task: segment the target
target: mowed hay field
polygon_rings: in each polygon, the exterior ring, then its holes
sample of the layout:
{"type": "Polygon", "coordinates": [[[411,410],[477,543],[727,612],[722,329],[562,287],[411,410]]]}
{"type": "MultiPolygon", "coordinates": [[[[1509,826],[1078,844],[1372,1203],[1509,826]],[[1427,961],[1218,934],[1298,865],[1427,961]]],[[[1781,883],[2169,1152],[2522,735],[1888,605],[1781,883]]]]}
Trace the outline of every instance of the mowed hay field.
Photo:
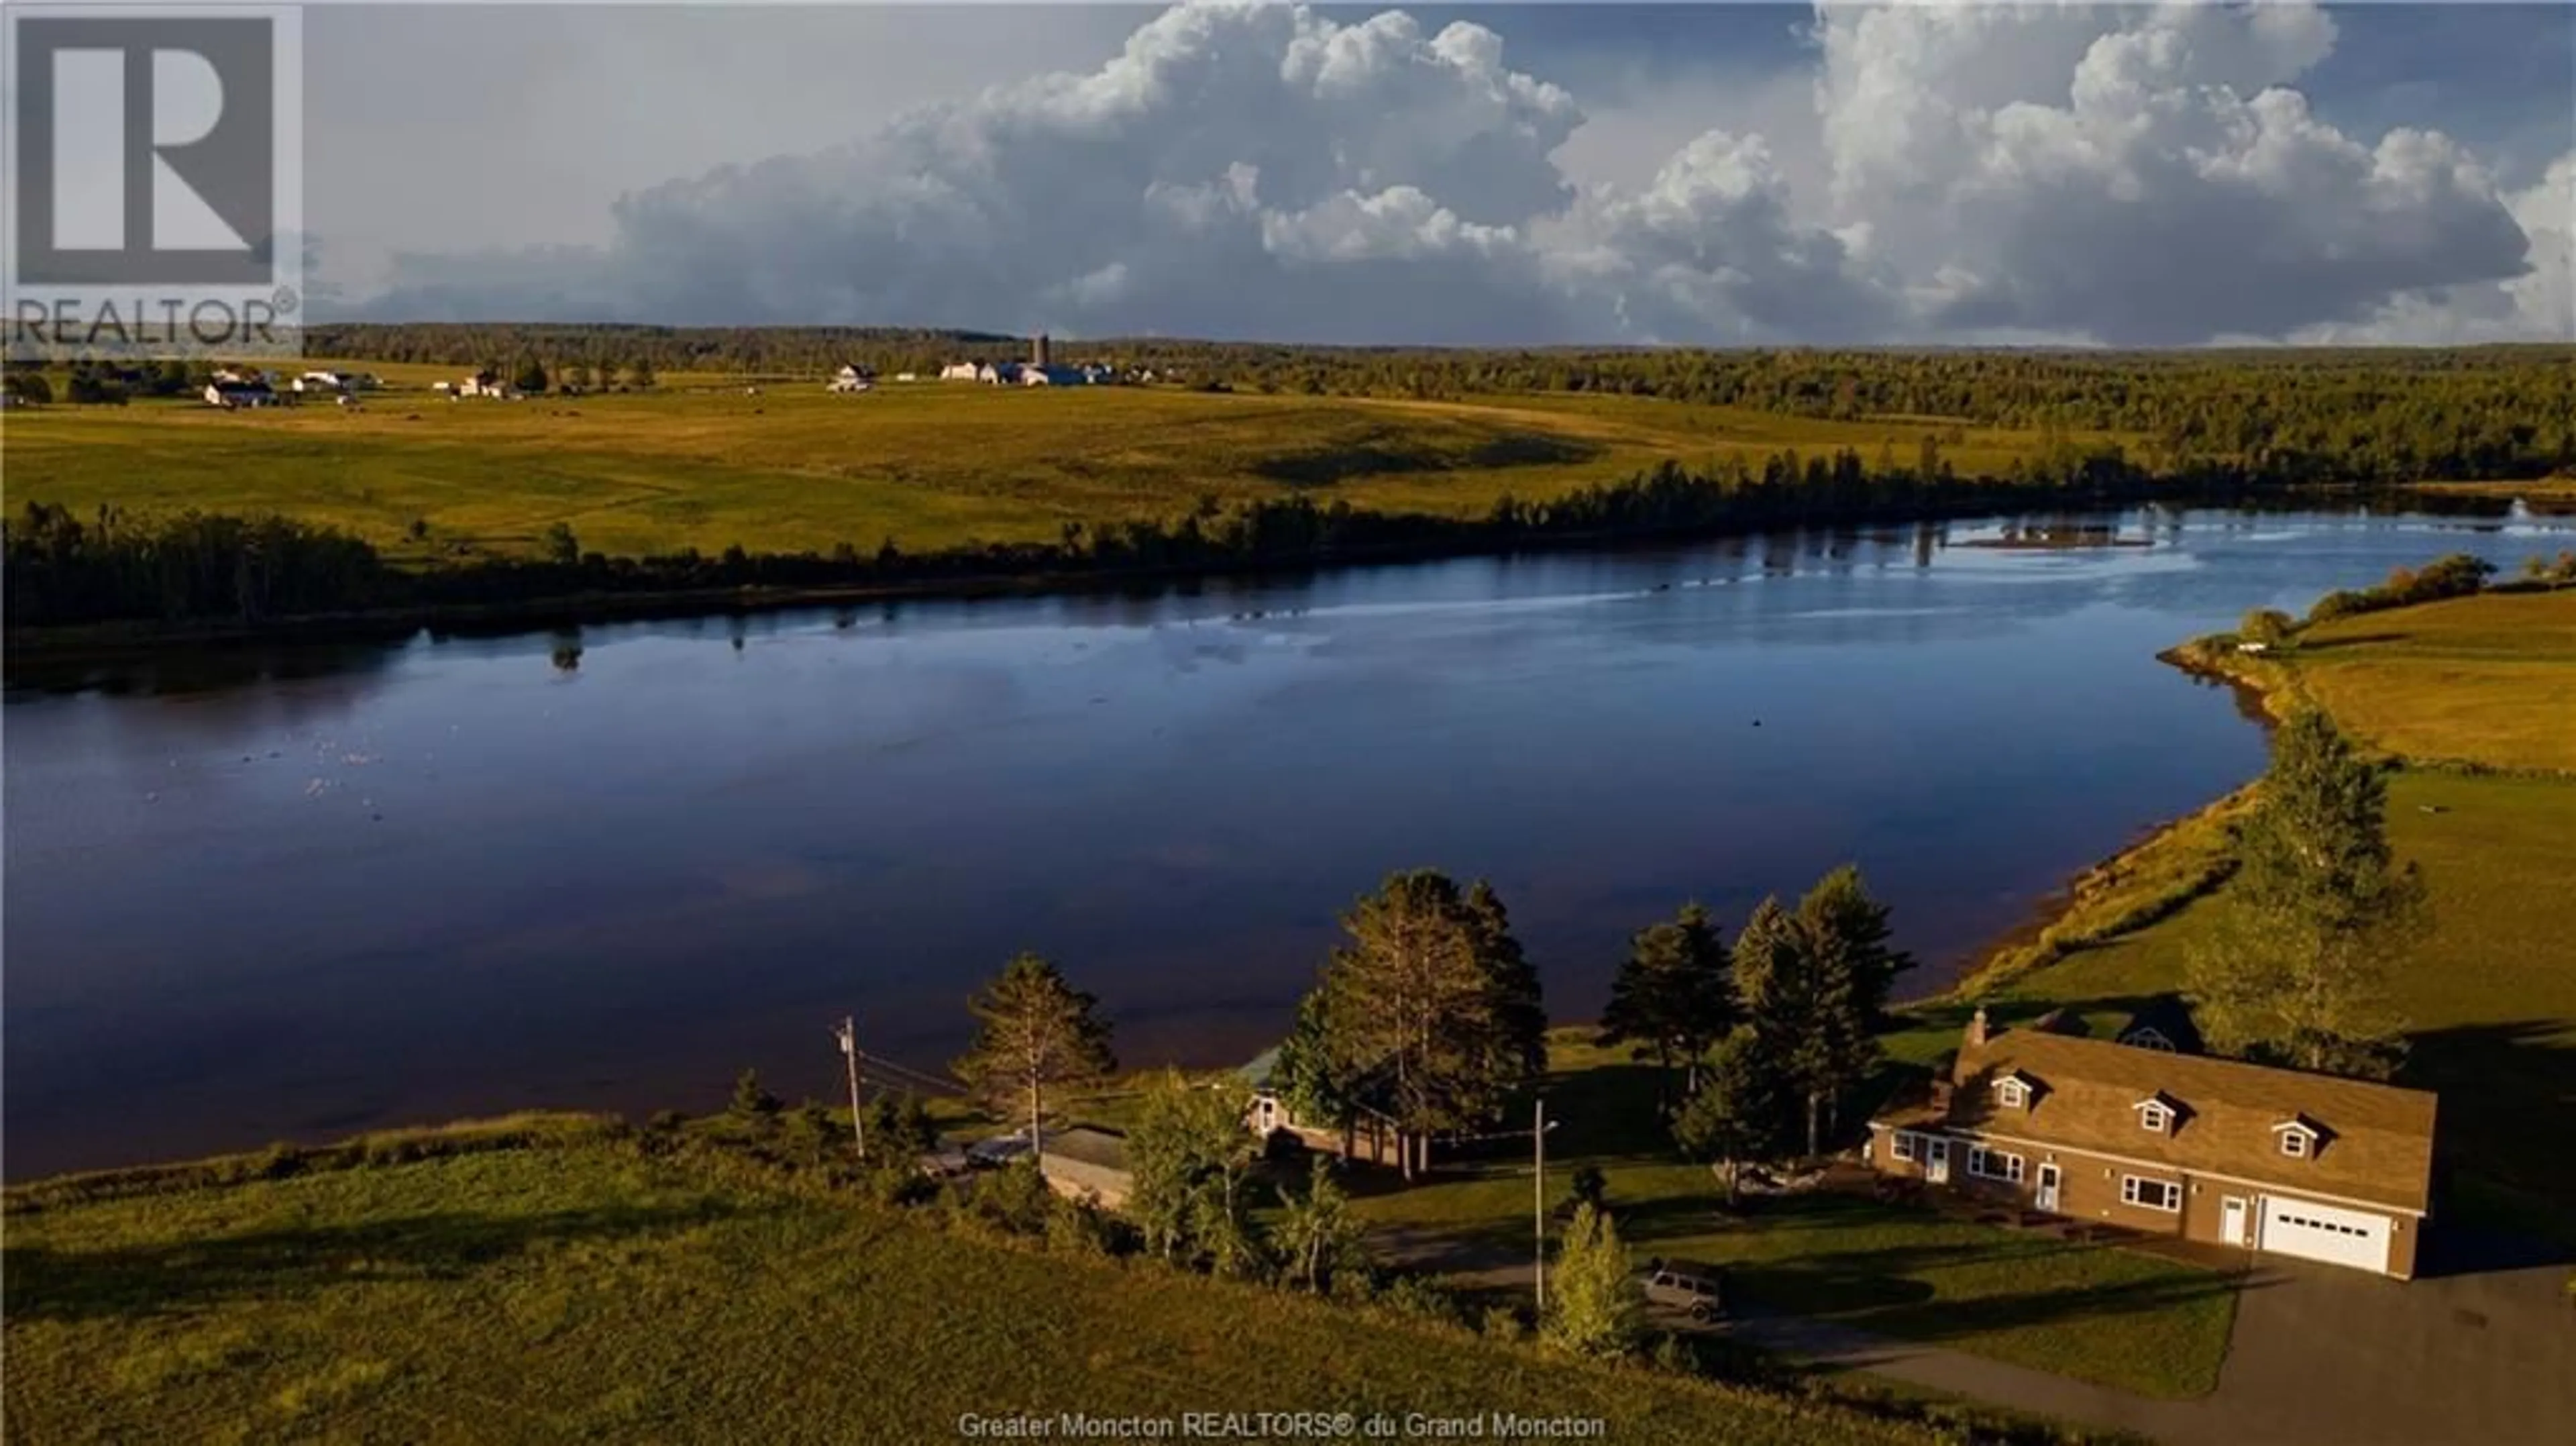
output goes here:
{"type": "Polygon", "coordinates": [[[679,549],[828,552],[842,542],[872,553],[889,536],[910,552],[981,541],[1057,541],[1066,523],[1176,517],[1201,501],[1304,494],[1382,510],[1480,515],[1502,494],[1537,501],[1673,460],[1695,467],[1792,448],[1811,456],[1849,445],[1874,463],[1884,449],[1912,466],[1922,436],[1959,437],[1943,451],[1961,473],[2000,469],[2037,446],[2037,437],[1923,420],[1833,423],[1643,399],[1546,395],[1457,403],[1211,393],[1120,387],[1047,390],[917,382],[835,397],[816,382],[745,387],[674,384],[652,393],[449,401],[425,390],[417,369],[383,369],[397,385],[352,410],[323,405],[228,413],[183,399],[109,407],[52,406],[10,413],[4,433],[8,499],[66,504],[83,516],[103,502],[128,508],[284,513],[353,530],[397,556],[532,553],[550,524],[569,524],[584,549],[631,556],[679,549]]]}
{"type": "Polygon", "coordinates": [[[2554,770],[2576,775],[2576,590],[2539,593],[2491,593],[2468,599],[2340,618],[2305,631],[2291,663],[2298,685],[2349,730],[2376,748],[2416,761],[2469,761],[2501,768],[2554,770]]]}
{"type": "Polygon", "coordinates": [[[1153,1265],[1035,1253],[939,1233],[896,1212],[713,1179],[611,1143],[458,1156],[12,1214],[7,1229],[6,1405],[14,1439],[45,1443],[316,1440],[401,1443],[567,1440],[686,1442],[935,1442],[959,1439],[959,1417],[1018,1413],[1170,1416],[1186,1411],[1329,1411],[1600,1417],[1608,1440],[1833,1446],[1932,1440],[1927,1433],[1685,1380],[1599,1367],[1271,1291],[1186,1277],[1153,1265]]]}
{"type": "MultiPolygon", "coordinates": [[[[2416,767],[2391,777],[2387,820],[2393,849],[2421,869],[2431,895],[2432,923],[2395,969],[2395,1000],[2407,1023],[2411,1050],[2400,1081],[2441,1091],[2441,1137],[2461,1206],[2475,1218],[2552,1234],[2576,1245],[2576,1153],[2535,1144],[2534,1122],[2576,1120],[2576,776],[2416,767]]],[[[2413,758],[2517,771],[2568,767],[2576,751],[2576,590],[2541,594],[2492,594],[2346,618],[2311,630],[2284,664],[2288,679],[2369,744],[2413,758]]],[[[2033,1012],[2055,1003],[2094,1008],[2106,1023],[2138,999],[2180,987],[2190,946],[2210,928],[2206,903],[2022,977],[2001,991],[2033,1012]]]]}

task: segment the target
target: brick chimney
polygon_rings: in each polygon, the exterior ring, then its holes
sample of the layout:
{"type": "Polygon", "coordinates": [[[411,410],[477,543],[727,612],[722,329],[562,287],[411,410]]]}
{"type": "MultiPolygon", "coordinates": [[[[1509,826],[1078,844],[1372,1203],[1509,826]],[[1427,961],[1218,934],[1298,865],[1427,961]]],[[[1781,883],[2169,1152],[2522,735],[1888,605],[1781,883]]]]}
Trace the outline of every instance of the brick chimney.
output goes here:
{"type": "Polygon", "coordinates": [[[1975,1011],[1965,1030],[1964,1037],[1964,1048],[1975,1049],[1985,1046],[1990,1038],[1989,1022],[1986,1010],[1981,1004],[1975,1011]]]}

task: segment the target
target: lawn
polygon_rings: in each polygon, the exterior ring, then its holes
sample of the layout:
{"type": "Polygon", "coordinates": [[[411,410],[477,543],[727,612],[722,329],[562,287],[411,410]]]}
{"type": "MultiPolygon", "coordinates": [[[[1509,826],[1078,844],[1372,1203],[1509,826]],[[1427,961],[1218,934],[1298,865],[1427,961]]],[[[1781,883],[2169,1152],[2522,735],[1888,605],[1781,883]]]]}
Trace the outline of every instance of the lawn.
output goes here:
{"type": "Polygon", "coordinates": [[[576,1144],[363,1168],[11,1214],[7,1227],[6,1406],[14,1440],[64,1442],[317,1440],[407,1443],[576,1439],[735,1442],[950,1441],[963,1414],[1316,1411],[1600,1417],[1610,1440],[1841,1444],[1929,1440],[1913,1429],[1698,1381],[1590,1365],[1272,1291],[1096,1259],[1051,1256],[939,1234],[899,1213],[706,1177],[614,1144],[576,1144]]]}
{"type": "MultiPolygon", "coordinates": [[[[1830,422],[1637,398],[1534,396],[1434,402],[1110,388],[1035,390],[918,382],[836,397],[816,383],[762,387],[668,385],[656,392],[502,402],[441,400],[406,373],[355,411],[319,406],[228,413],[179,399],[112,407],[53,406],[10,413],[5,432],[9,503],[61,502],[84,516],[97,507],[283,512],[348,528],[404,559],[534,552],[549,525],[567,523],[585,549],[629,556],[682,549],[828,552],[841,542],[871,552],[889,536],[916,552],[970,541],[1057,541],[1066,523],[1176,517],[1207,497],[1229,500],[1305,493],[1381,510],[1481,516],[1503,494],[1536,501],[1675,459],[1694,466],[1792,448],[1813,456],[1849,445],[1873,461],[1885,450],[1911,465],[1920,438],[1955,429],[1916,420],[1830,422]]],[[[1998,469],[2037,446],[2037,435],[1966,428],[1944,452],[1964,473],[1998,469]]]]}
{"type": "MultiPolygon", "coordinates": [[[[2159,1397],[2191,1397],[2214,1388],[2234,1315],[2234,1279],[2144,1253],[1944,1218],[1933,1212],[1838,1196],[1757,1202],[1730,1216],[1709,1170],[1674,1159],[1654,1118],[1652,1073],[1564,1029],[1551,1038],[1550,1113],[1564,1120],[1549,1143],[1551,1202],[1566,1200],[1571,1170],[1589,1164],[1603,1170],[1614,1215],[1634,1251],[1728,1264],[1733,1289],[1742,1300],[2159,1397]]],[[[1358,1207],[1384,1234],[1473,1279],[1525,1261],[1533,1247],[1533,1200],[1526,1156],[1517,1151],[1444,1167],[1426,1183],[1404,1188],[1380,1176],[1358,1207]]]]}
{"type": "MultiPolygon", "coordinates": [[[[2437,1209],[2576,1241],[2576,1155],[2535,1143],[2533,1122],[2576,1119],[2576,860],[2576,777],[2417,766],[2390,778],[2388,824],[2393,849],[2421,869],[2430,894],[2431,927],[2396,966],[2395,1000],[2408,1022],[2410,1052],[2399,1081],[2441,1092],[2441,1146],[2455,1194],[2437,1209]]],[[[2483,596],[2347,618],[2311,631],[2296,652],[2264,669],[2274,687],[2297,686],[2370,744],[2413,758],[2521,771],[2576,766],[2576,592],[2483,596]]],[[[2211,926],[2207,904],[2195,904],[2152,924],[2070,952],[2061,961],[1994,985],[2008,1018],[2068,1004],[2100,1026],[2115,1023],[2139,1000],[2181,987],[2189,949],[2211,926]]],[[[1918,1027],[1889,1041],[1891,1054],[1920,1061],[1952,1041],[1964,1003],[1922,1010],[1918,1027]]]]}

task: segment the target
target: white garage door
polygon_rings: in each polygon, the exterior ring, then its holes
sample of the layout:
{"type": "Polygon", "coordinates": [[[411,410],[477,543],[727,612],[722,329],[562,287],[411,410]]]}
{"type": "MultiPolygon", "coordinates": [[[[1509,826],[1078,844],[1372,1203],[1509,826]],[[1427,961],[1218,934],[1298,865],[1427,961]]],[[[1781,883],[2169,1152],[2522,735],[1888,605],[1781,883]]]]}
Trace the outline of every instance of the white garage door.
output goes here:
{"type": "Polygon", "coordinates": [[[2265,1251],[2385,1273],[2387,1265],[2390,1229],[2388,1217],[2302,1200],[2266,1197],[2259,1246],[2265,1251]]]}

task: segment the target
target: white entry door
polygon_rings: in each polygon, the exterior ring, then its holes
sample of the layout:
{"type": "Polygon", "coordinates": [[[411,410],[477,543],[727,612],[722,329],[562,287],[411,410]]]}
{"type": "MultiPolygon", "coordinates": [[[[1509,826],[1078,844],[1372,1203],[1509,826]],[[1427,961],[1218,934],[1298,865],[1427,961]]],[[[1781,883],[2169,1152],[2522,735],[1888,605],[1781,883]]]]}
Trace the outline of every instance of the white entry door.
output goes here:
{"type": "Polygon", "coordinates": [[[2248,1202],[2242,1197],[2227,1196],[2222,1199],[2221,1238],[2230,1245],[2245,1246],[2251,1244],[2248,1226],[2248,1202]]]}
{"type": "Polygon", "coordinates": [[[1928,1139],[1923,1157],[1924,1175],[1927,1180],[1934,1183],[1945,1183],[1949,1174],[1949,1141],[1941,1136],[1928,1139]]]}
{"type": "Polygon", "coordinates": [[[2038,1171],[2034,1203],[2037,1209],[2047,1212],[2058,1211],[2061,1174],[2059,1166],[2053,1163],[2043,1163],[2038,1171]]]}
{"type": "Polygon", "coordinates": [[[2308,1201],[2264,1196],[2258,1247],[2265,1251],[2385,1273],[2389,1255],[2390,1223],[2388,1217],[2308,1201]]]}

